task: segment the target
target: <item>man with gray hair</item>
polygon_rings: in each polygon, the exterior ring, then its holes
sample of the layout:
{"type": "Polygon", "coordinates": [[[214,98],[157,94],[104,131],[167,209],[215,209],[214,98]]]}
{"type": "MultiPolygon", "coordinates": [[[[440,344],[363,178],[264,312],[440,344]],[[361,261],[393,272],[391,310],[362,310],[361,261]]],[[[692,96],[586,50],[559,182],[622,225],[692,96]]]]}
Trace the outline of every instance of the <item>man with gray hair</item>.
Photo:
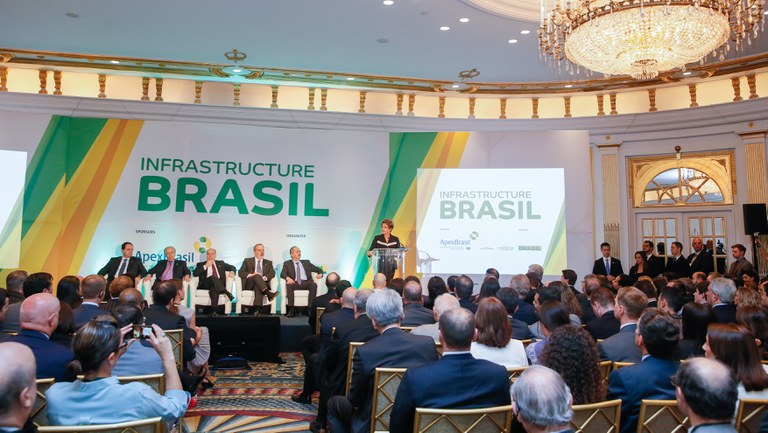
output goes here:
{"type": "Polygon", "coordinates": [[[538,264],[530,264],[528,268],[528,273],[532,273],[536,275],[540,281],[543,280],[544,270],[542,266],[538,264]]]}
{"type": "Polygon", "coordinates": [[[433,338],[435,342],[439,342],[439,321],[441,316],[448,311],[455,308],[460,308],[459,302],[456,297],[448,293],[444,293],[437,297],[432,310],[435,323],[424,324],[416,327],[410,334],[428,336],[433,338]]]}
{"type": "Polygon", "coordinates": [[[434,323],[433,311],[423,306],[423,298],[422,287],[418,281],[411,280],[406,283],[403,291],[404,311],[404,317],[402,321],[402,326],[417,326],[425,324],[434,323]]]}
{"type": "Polygon", "coordinates": [[[410,369],[406,372],[398,389],[390,417],[390,433],[407,433],[412,432],[416,407],[462,409],[501,406],[510,404],[509,385],[508,375],[505,368],[488,360],[475,359],[470,352],[470,346],[477,333],[474,315],[466,309],[456,308],[444,312],[439,323],[439,339],[444,349],[443,357],[438,361],[410,369]]]}
{"type": "Polygon", "coordinates": [[[351,385],[347,396],[336,396],[330,399],[328,405],[329,422],[334,433],[365,433],[370,431],[370,418],[373,389],[372,385],[375,369],[379,367],[388,367],[409,368],[418,366],[437,359],[437,354],[434,341],[429,337],[409,334],[402,331],[400,325],[403,315],[402,299],[394,290],[385,290],[372,294],[368,300],[366,308],[374,327],[380,334],[357,349],[353,358],[351,385]]]}
{"type": "Polygon", "coordinates": [[[682,364],[673,380],[676,387],[676,396],[679,409],[689,418],[691,425],[690,432],[703,433],[735,433],[736,431],[731,423],[731,419],[735,411],[738,394],[737,389],[737,380],[732,370],[717,360],[704,358],[692,358],[687,362],[682,364]]]}
{"type": "Polygon", "coordinates": [[[12,342],[0,343],[0,357],[3,361],[0,365],[0,432],[21,432],[33,409],[36,398],[36,367],[35,358],[31,350],[24,345],[12,342]]]}
{"type": "MultiPolygon", "coordinates": [[[[509,286],[518,296],[519,300],[516,312],[513,314],[513,318],[525,322],[528,326],[538,321],[535,309],[532,303],[527,301],[531,290],[530,282],[527,276],[523,274],[517,274],[511,278],[509,286]]],[[[531,302],[533,297],[531,295],[531,302]]]]}
{"type": "Polygon", "coordinates": [[[736,291],[736,286],[733,280],[723,277],[715,278],[711,281],[706,294],[707,300],[712,307],[718,323],[736,323],[736,306],[734,303],[734,299],[736,291]]]}
{"type": "Polygon", "coordinates": [[[527,433],[562,433],[571,432],[570,423],[573,415],[571,391],[559,374],[549,368],[538,365],[533,365],[524,371],[511,387],[512,410],[514,415],[523,426],[527,433]]]}

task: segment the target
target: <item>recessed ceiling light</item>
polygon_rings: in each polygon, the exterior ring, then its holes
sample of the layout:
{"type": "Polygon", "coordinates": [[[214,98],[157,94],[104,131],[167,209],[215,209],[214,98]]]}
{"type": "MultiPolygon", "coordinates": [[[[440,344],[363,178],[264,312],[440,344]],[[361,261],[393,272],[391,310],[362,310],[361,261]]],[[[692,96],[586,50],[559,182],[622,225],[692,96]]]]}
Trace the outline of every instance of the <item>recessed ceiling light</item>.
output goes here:
{"type": "Polygon", "coordinates": [[[520,34],[525,35],[530,34],[530,30],[524,30],[520,31],[520,34]]]}
{"type": "Polygon", "coordinates": [[[441,26],[440,29],[442,31],[446,31],[450,30],[450,27],[448,26],[441,26]]]}
{"type": "Polygon", "coordinates": [[[563,86],[566,88],[571,88],[574,86],[571,84],[567,84],[563,86]]]}
{"type": "Polygon", "coordinates": [[[349,81],[353,81],[356,79],[353,77],[347,77],[346,79],[349,81]]]}
{"type": "Polygon", "coordinates": [[[241,73],[242,71],[242,69],[238,68],[234,68],[233,70],[232,68],[232,72],[237,73],[241,73]]]}
{"type": "Polygon", "coordinates": [[[452,88],[456,89],[460,87],[460,85],[458,84],[455,84],[451,85],[451,87],[452,88]]]}
{"type": "Polygon", "coordinates": [[[687,76],[691,75],[693,73],[689,71],[684,72],[682,75],[687,76]]]}
{"type": "Polygon", "coordinates": [[[385,5],[389,6],[394,4],[394,1],[392,0],[384,0],[383,3],[385,5]]]}
{"type": "Polygon", "coordinates": [[[113,64],[119,64],[120,62],[116,60],[111,60],[110,62],[113,64]]]}
{"type": "Polygon", "coordinates": [[[509,42],[507,43],[514,44],[518,42],[518,40],[516,39],[511,39],[507,41],[509,42]]]}
{"type": "Polygon", "coordinates": [[[461,18],[460,17],[459,22],[464,23],[469,22],[469,18],[467,18],[463,17],[465,18],[461,18]]]}

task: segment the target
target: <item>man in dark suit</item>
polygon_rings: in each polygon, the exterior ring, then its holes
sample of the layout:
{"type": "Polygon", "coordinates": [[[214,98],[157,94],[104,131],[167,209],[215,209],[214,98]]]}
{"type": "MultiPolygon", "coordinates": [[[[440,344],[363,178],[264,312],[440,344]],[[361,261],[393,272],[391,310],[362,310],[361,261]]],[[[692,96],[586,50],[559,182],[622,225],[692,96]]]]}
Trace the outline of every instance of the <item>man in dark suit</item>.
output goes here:
{"type": "Polygon", "coordinates": [[[368,298],[374,293],[369,289],[361,289],[355,295],[354,305],[355,319],[341,324],[336,330],[335,337],[322,362],[321,386],[317,417],[310,425],[310,429],[315,432],[325,428],[328,417],[328,401],[332,396],[343,395],[346,384],[346,373],[350,342],[366,342],[378,336],[379,332],[375,329],[371,320],[366,311],[368,298]]]}
{"type": "Polygon", "coordinates": [[[175,247],[169,246],[165,248],[164,252],[166,259],[158,261],[158,263],[147,272],[147,276],[155,275],[158,281],[163,281],[173,279],[178,279],[186,281],[190,280],[191,272],[188,267],[186,261],[176,259],[176,252],[175,247]]]}
{"type": "MultiPolygon", "coordinates": [[[[591,307],[591,302],[588,294],[575,288],[575,285],[578,279],[576,272],[570,269],[564,269],[562,273],[561,281],[569,288],[576,297],[582,309],[582,314],[581,321],[585,324],[591,322],[597,318],[591,307]]],[[[586,280],[582,285],[582,290],[586,290],[586,280]]]]}
{"type": "Polygon", "coordinates": [[[196,267],[193,273],[194,276],[199,278],[197,289],[209,290],[210,302],[212,308],[213,314],[216,314],[220,294],[225,294],[231,302],[234,298],[231,292],[226,289],[226,284],[227,272],[234,273],[237,269],[232,265],[216,259],[216,250],[210,247],[206,252],[206,261],[197,263],[196,267]]]}
{"type": "Polygon", "coordinates": [[[614,307],[614,314],[620,323],[620,329],[618,333],[606,339],[597,345],[601,360],[606,360],[622,362],[640,362],[642,354],[635,344],[635,334],[638,319],[646,308],[647,304],[647,297],[638,289],[631,287],[625,287],[618,290],[614,307]]]}
{"type": "Polygon", "coordinates": [[[681,242],[675,241],[670,245],[671,253],[671,257],[669,257],[665,270],[665,273],[673,273],[679,277],[677,278],[688,277],[690,274],[690,267],[688,261],[682,254],[682,249],[683,247],[681,242]]]}
{"type": "Polygon", "coordinates": [[[525,322],[528,326],[538,321],[534,306],[529,302],[527,300],[531,292],[531,288],[529,278],[523,274],[517,274],[512,277],[510,281],[510,288],[517,294],[520,301],[518,304],[516,312],[513,316],[516,319],[525,322]]]}
{"type": "Polygon", "coordinates": [[[474,289],[474,284],[470,277],[462,275],[456,280],[455,287],[455,292],[461,307],[469,310],[474,314],[477,310],[477,304],[474,304],[471,299],[474,289]]]}
{"type": "Polygon", "coordinates": [[[155,324],[164,330],[177,329],[183,329],[183,360],[185,363],[191,361],[195,358],[195,350],[193,341],[197,334],[187,327],[185,319],[181,316],[173,313],[169,310],[173,303],[178,291],[176,284],[170,281],[164,281],[156,284],[153,288],[153,305],[144,310],[145,322],[147,326],[155,324]]]}
{"type": "Polygon", "coordinates": [[[637,423],[642,399],[663,400],[675,400],[675,388],[670,379],[676,373],[680,363],[676,357],[680,331],[677,321],[670,315],[655,309],[649,309],[640,317],[636,334],[636,343],[643,356],[642,362],[613,371],[609,377],[607,400],[614,399],[622,399],[620,433],[634,433],[637,429],[637,423]]]}
{"type": "Polygon", "coordinates": [[[27,431],[22,428],[28,420],[35,405],[36,396],[35,373],[36,367],[35,358],[31,350],[22,344],[9,342],[0,344],[0,357],[3,361],[0,365],[0,393],[3,397],[4,402],[0,407],[0,432],[13,433],[27,431]]]}
{"type": "MultiPolygon", "coordinates": [[[[676,393],[678,407],[683,414],[687,415],[691,425],[691,432],[702,433],[737,433],[730,421],[736,410],[736,404],[738,400],[738,382],[733,371],[728,367],[717,360],[698,357],[690,359],[681,365],[675,377],[676,393]]],[[[760,432],[767,432],[761,428],[760,432]]]]}
{"type": "MultiPolygon", "coordinates": [[[[52,293],[52,282],[53,278],[51,274],[46,272],[37,272],[29,275],[25,277],[22,283],[22,292],[25,299],[33,295],[41,293],[52,293]]],[[[9,306],[4,319],[0,325],[2,325],[2,331],[9,332],[20,332],[20,313],[22,302],[17,302],[9,306]]]]}
{"type": "Polygon", "coordinates": [[[102,276],[106,275],[107,281],[107,287],[115,277],[122,275],[127,275],[134,279],[138,277],[143,278],[148,274],[140,258],[133,256],[134,245],[129,242],[124,242],[121,246],[122,256],[111,258],[106,265],[99,270],[97,274],[102,276]]]}
{"type": "Polygon", "coordinates": [[[514,314],[518,309],[518,305],[525,302],[520,300],[516,292],[511,287],[503,287],[498,291],[496,296],[504,306],[508,316],[512,330],[512,338],[520,340],[530,339],[532,336],[528,327],[527,323],[514,318],[514,314]]]}
{"type": "Polygon", "coordinates": [[[329,305],[334,299],[338,299],[336,291],[336,287],[340,280],[339,275],[335,272],[330,272],[326,277],[326,286],[328,290],[325,294],[315,297],[310,309],[308,323],[311,329],[311,333],[315,335],[316,325],[317,308],[321,307],[325,309],[324,312],[326,312],[329,305]]]}
{"type": "Polygon", "coordinates": [[[98,315],[105,314],[104,310],[100,308],[100,304],[104,296],[106,288],[106,280],[100,275],[89,275],[81,282],[81,289],[83,296],[83,301],[81,305],[73,310],[75,325],[76,329],[79,329],[98,315]]]}
{"type": "Polygon", "coordinates": [[[645,258],[645,273],[652,278],[654,278],[663,273],[665,266],[664,259],[655,255],[654,254],[654,247],[653,242],[647,240],[642,243],[642,248],[645,258]]]}
{"type": "Polygon", "coordinates": [[[29,274],[23,270],[16,270],[10,272],[6,277],[6,288],[9,293],[9,304],[21,303],[25,297],[23,291],[23,283],[29,274]]]}
{"type": "Polygon", "coordinates": [[[459,409],[510,405],[509,382],[508,375],[505,368],[490,361],[474,358],[469,351],[476,332],[474,315],[465,309],[457,308],[445,312],[441,317],[439,323],[440,342],[443,347],[443,357],[438,361],[409,369],[405,374],[398,389],[390,417],[390,433],[412,433],[416,407],[459,409]]]}
{"type": "Polygon", "coordinates": [[[260,307],[263,303],[263,296],[267,296],[268,300],[272,301],[278,292],[271,292],[270,287],[270,283],[276,275],[272,262],[264,258],[265,248],[263,244],[259,243],[253,247],[254,257],[244,259],[238,274],[242,281],[243,290],[254,291],[254,301],[253,306],[260,307]]]}
{"type": "Polygon", "coordinates": [[[611,257],[611,247],[609,243],[603,242],[600,247],[601,249],[602,257],[596,260],[595,260],[592,273],[598,275],[605,275],[609,281],[613,281],[619,275],[623,274],[623,269],[620,260],[615,258],[611,257]]]}
{"type": "Polygon", "coordinates": [[[689,263],[689,274],[692,279],[695,272],[702,272],[706,275],[714,271],[714,263],[712,254],[705,249],[702,239],[697,237],[692,240],[692,246],[693,252],[689,255],[687,259],[689,263]]]}
{"type": "Polygon", "coordinates": [[[615,305],[615,300],[612,292],[608,289],[601,287],[592,292],[591,299],[591,309],[595,312],[598,317],[586,325],[586,329],[594,339],[606,339],[618,333],[620,329],[620,322],[615,316],[614,311],[615,305]]]}
{"type": "Polygon", "coordinates": [[[731,248],[733,257],[735,261],[731,265],[728,270],[727,275],[740,278],[745,272],[754,270],[753,266],[745,257],[746,247],[741,244],[734,244],[731,248]]]}
{"type": "Polygon", "coordinates": [[[301,251],[298,246],[292,246],[290,249],[291,260],[284,261],[280,277],[286,280],[288,318],[296,315],[294,308],[294,290],[308,290],[308,305],[311,306],[316,295],[317,285],[313,280],[312,275],[312,271],[317,274],[316,278],[321,279],[323,275],[323,270],[313,264],[308,260],[301,260],[301,251]]]}
{"type": "Polygon", "coordinates": [[[423,302],[422,289],[420,283],[416,281],[408,281],[405,285],[403,292],[404,308],[404,317],[402,321],[402,326],[418,326],[424,324],[435,323],[433,311],[423,306],[423,302]]]}
{"type": "Polygon", "coordinates": [[[403,316],[402,299],[395,291],[386,290],[372,294],[367,303],[367,310],[372,320],[373,325],[381,335],[369,341],[357,349],[353,358],[352,376],[350,390],[347,396],[336,396],[330,399],[328,404],[329,422],[334,433],[365,433],[370,431],[370,417],[372,400],[374,371],[378,367],[390,367],[409,368],[418,366],[437,359],[437,354],[434,341],[431,337],[407,334],[400,329],[400,322],[403,316]]]}
{"type": "Polygon", "coordinates": [[[40,293],[27,297],[21,304],[21,330],[19,334],[11,338],[11,341],[28,346],[33,352],[37,366],[36,375],[37,379],[48,378],[53,378],[57,381],[72,381],[76,378],[67,368],[68,364],[74,360],[74,354],[70,349],[49,339],[52,333],[58,325],[58,318],[60,307],[59,299],[49,293],[40,293]]]}
{"type": "Polygon", "coordinates": [[[553,432],[560,433],[571,433],[570,424],[572,417],[572,400],[571,391],[562,378],[557,372],[541,365],[533,365],[525,370],[511,387],[512,413],[515,418],[522,426],[522,430],[533,433],[553,432]]]}
{"type": "Polygon", "coordinates": [[[718,323],[736,323],[736,312],[737,308],[734,303],[734,299],[736,291],[735,283],[729,278],[715,278],[711,281],[706,294],[708,303],[710,304],[715,315],[718,323]]]}

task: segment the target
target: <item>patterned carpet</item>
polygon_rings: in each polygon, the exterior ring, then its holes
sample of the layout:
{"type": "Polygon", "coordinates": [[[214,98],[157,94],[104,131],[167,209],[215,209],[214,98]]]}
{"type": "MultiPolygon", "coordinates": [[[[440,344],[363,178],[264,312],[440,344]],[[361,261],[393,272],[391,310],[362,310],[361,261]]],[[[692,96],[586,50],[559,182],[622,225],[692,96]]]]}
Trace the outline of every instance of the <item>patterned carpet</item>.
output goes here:
{"type": "Polygon", "coordinates": [[[251,370],[218,371],[214,373],[217,380],[215,387],[199,394],[197,406],[186,414],[184,432],[256,432],[260,433],[273,432],[308,432],[309,421],[313,419],[317,410],[316,396],[312,405],[296,403],[289,398],[301,390],[304,367],[301,353],[282,353],[285,364],[261,363],[250,363],[251,370]]]}

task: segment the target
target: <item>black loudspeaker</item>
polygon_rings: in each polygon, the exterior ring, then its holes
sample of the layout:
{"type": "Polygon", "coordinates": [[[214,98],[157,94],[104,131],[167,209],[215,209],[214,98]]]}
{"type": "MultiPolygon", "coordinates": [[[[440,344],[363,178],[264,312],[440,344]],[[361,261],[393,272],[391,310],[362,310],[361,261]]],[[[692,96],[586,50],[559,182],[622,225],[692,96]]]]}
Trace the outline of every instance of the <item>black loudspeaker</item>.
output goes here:
{"type": "Polygon", "coordinates": [[[766,204],[743,204],[743,211],[745,234],[750,235],[755,233],[766,234],[768,233],[768,217],[766,213],[766,204]]]}

